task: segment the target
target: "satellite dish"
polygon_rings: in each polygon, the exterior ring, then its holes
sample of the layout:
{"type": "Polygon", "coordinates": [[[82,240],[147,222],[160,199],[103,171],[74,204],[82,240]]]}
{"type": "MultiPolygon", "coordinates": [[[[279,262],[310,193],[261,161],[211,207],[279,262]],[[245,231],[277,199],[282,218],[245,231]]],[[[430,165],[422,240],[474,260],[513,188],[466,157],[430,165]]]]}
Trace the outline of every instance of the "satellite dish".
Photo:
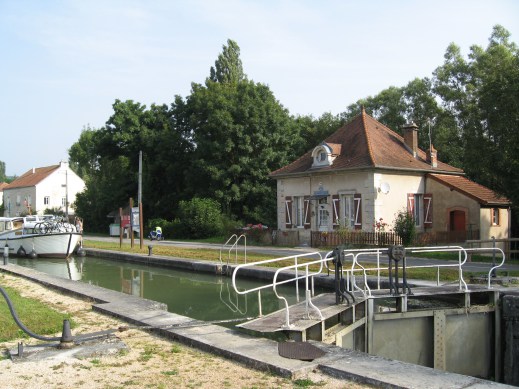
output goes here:
{"type": "Polygon", "coordinates": [[[389,183],[385,182],[382,182],[380,186],[379,191],[384,194],[388,194],[390,190],[390,186],[389,183]]]}

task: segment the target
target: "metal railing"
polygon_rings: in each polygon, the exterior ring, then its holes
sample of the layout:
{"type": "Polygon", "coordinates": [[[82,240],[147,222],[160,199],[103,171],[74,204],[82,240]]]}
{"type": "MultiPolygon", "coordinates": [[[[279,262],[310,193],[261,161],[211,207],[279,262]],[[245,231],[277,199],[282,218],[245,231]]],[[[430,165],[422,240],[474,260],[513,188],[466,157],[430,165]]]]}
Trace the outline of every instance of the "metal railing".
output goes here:
{"type": "MultiPolygon", "coordinates": [[[[490,290],[491,286],[491,279],[494,272],[504,264],[506,256],[502,249],[496,247],[482,248],[464,248],[460,246],[439,246],[435,247],[416,247],[406,248],[407,256],[417,253],[444,252],[458,252],[458,262],[454,264],[450,263],[440,264],[406,266],[406,269],[416,269],[435,268],[437,272],[436,283],[438,287],[440,284],[440,269],[454,268],[458,268],[458,275],[459,289],[468,291],[468,287],[463,275],[463,265],[466,264],[470,254],[478,252],[484,253],[501,254],[501,260],[499,264],[493,263],[488,273],[488,280],[487,285],[490,290]]],[[[371,296],[371,290],[367,283],[367,273],[376,273],[376,277],[377,289],[380,289],[381,271],[389,271],[389,267],[380,267],[380,254],[387,254],[388,248],[382,249],[372,249],[344,250],[345,255],[353,256],[351,268],[342,270],[347,274],[348,288],[351,292],[360,291],[366,296],[371,296]],[[363,256],[376,256],[376,266],[367,268],[360,264],[359,257],[363,256]],[[355,274],[361,272],[364,280],[364,289],[357,287],[355,274]]],[[[328,269],[328,271],[333,271],[333,269],[328,269]]]]}
{"type": "MultiPolygon", "coordinates": [[[[314,295],[314,276],[322,273],[325,267],[329,273],[335,271],[334,267],[329,267],[329,262],[333,260],[333,251],[329,251],[324,258],[317,252],[266,260],[239,265],[234,270],[232,276],[232,285],[238,295],[258,292],[259,317],[262,317],[261,298],[261,290],[272,288],[277,298],[283,301],[285,306],[285,328],[291,328],[288,300],[279,294],[277,289],[280,285],[295,282],[297,300],[299,303],[299,281],[304,280],[305,286],[306,315],[309,316],[309,309],[311,308],[316,311],[322,321],[323,317],[321,311],[313,304],[311,299],[314,295]],[[237,275],[241,269],[275,263],[290,260],[294,260],[293,264],[281,267],[277,269],[271,282],[264,285],[249,289],[239,290],[236,281],[237,275]],[[320,258],[313,261],[300,263],[298,259],[312,256],[320,258]],[[285,275],[290,271],[294,271],[282,280],[278,280],[281,273],[285,275]],[[310,266],[319,266],[318,270],[310,272],[310,266]],[[304,270],[301,274],[300,269],[304,270]]],[[[377,289],[381,290],[381,271],[389,271],[389,267],[380,266],[381,254],[387,254],[388,248],[377,248],[375,249],[359,249],[353,250],[343,249],[344,257],[352,257],[351,268],[342,267],[342,272],[346,274],[346,289],[353,293],[360,292],[366,298],[372,297],[371,289],[368,284],[368,273],[376,272],[377,289]],[[361,264],[359,259],[369,256],[376,256],[376,267],[368,267],[361,264]],[[362,286],[357,285],[356,279],[358,272],[362,277],[362,286]]],[[[458,276],[459,290],[467,292],[468,286],[463,277],[463,266],[467,261],[469,253],[480,252],[489,252],[501,254],[501,263],[493,264],[488,273],[488,288],[491,289],[491,274],[505,263],[505,253],[499,248],[475,248],[467,249],[460,246],[439,246],[437,247],[418,247],[406,248],[407,256],[414,253],[439,252],[458,252],[458,258],[457,263],[406,266],[406,269],[437,268],[437,286],[440,286],[440,269],[451,268],[458,268],[458,276]]]]}
{"type": "MultiPolygon", "coordinates": [[[[232,285],[237,294],[243,295],[255,292],[258,292],[258,297],[259,317],[263,316],[261,300],[261,291],[272,288],[277,298],[285,301],[285,305],[288,312],[288,301],[283,297],[278,294],[277,287],[291,282],[295,282],[296,298],[299,303],[299,281],[305,279],[305,297],[309,306],[312,303],[308,301],[314,293],[314,286],[313,277],[321,273],[324,267],[322,255],[318,252],[312,252],[279,258],[264,260],[236,266],[232,275],[232,285]],[[247,268],[282,262],[283,261],[293,261],[293,265],[286,266],[277,270],[271,282],[264,285],[252,288],[240,290],[237,284],[237,276],[240,270],[247,268]],[[278,281],[278,277],[281,271],[287,268],[293,268],[295,272],[284,279],[278,281]],[[302,259],[318,256],[319,260],[302,263],[298,262],[302,259]],[[320,263],[318,271],[309,272],[308,266],[320,263]],[[306,267],[305,273],[300,276],[299,267],[306,267]]],[[[325,259],[330,260],[331,258],[325,259]]]]}
{"type": "Polygon", "coordinates": [[[235,263],[236,265],[238,262],[238,245],[241,239],[244,241],[244,262],[247,263],[247,240],[246,235],[242,234],[238,236],[237,234],[233,234],[222,246],[220,249],[219,258],[221,264],[223,265],[222,252],[228,247],[227,262],[226,264],[228,267],[231,259],[231,253],[234,249],[235,263]]]}

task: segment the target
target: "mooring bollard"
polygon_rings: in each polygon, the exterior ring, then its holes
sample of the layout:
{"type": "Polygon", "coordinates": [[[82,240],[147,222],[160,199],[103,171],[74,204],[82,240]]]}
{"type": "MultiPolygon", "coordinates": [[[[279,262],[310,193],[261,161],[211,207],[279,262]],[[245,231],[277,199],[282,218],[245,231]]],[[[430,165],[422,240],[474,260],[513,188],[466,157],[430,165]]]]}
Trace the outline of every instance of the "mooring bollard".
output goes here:
{"type": "Polygon", "coordinates": [[[62,334],[58,348],[62,349],[74,347],[74,343],[73,338],[71,332],[70,324],[69,320],[65,319],[63,322],[63,329],[62,334]]]}
{"type": "Polygon", "coordinates": [[[148,245],[149,255],[150,256],[152,256],[152,252],[153,246],[152,245],[148,245]]]}

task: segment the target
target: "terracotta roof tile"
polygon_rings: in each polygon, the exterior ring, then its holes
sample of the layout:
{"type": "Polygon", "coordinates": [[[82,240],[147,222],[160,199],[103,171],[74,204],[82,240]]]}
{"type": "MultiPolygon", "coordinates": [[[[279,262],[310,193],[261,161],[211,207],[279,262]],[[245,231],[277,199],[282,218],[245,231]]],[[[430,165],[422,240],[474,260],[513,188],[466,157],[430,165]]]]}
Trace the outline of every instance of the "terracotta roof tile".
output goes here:
{"type": "Polygon", "coordinates": [[[363,111],[350,122],[324,140],[328,144],[342,144],[340,155],[336,158],[331,166],[312,168],[312,156],[310,151],[291,163],[271,173],[272,177],[304,173],[310,171],[331,171],[349,169],[374,168],[390,168],[406,170],[416,170],[429,172],[434,171],[441,173],[464,173],[459,169],[439,161],[434,169],[426,160],[426,153],[419,149],[416,159],[405,145],[403,137],[382,124],[363,111]]]}
{"type": "Polygon", "coordinates": [[[487,205],[506,206],[511,204],[510,200],[504,197],[500,196],[495,192],[488,188],[470,180],[464,176],[440,174],[428,174],[427,177],[431,178],[443,184],[448,187],[472,198],[483,205],[487,205]]]}
{"type": "Polygon", "coordinates": [[[5,187],[10,184],[7,184],[9,183],[4,182],[0,182],[0,191],[3,191],[4,187],[5,187]]]}
{"type": "Polygon", "coordinates": [[[25,187],[30,187],[34,186],[40,182],[48,176],[53,172],[58,169],[60,165],[52,165],[52,166],[36,168],[35,169],[31,169],[19,177],[4,188],[5,189],[9,189],[25,187]]]}

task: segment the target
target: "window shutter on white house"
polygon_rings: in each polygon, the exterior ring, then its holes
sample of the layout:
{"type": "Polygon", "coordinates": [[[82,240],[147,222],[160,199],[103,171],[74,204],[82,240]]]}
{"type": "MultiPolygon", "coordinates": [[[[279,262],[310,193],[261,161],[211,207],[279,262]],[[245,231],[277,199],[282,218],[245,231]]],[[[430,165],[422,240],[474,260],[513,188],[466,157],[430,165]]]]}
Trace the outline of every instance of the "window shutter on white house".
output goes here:
{"type": "Polygon", "coordinates": [[[408,193],[407,196],[407,212],[412,216],[414,216],[415,202],[415,198],[414,193],[408,193]]]}
{"type": "Polygon", "coordinates": [[[332,221],[333,225],[333,228],[337,228],[340,227],[340,196],[338,195],[332,195],[333,215],[332,221]]]}
{"type": "Polygon", "coordinates": [[[292,198],[291,196],[287,196],[286,198],[285,196],[285,228],[292,228],[292,198]]]}
{"type": "Polygon", "coordinates": [[[362,229],[362,197],[360,193],[356,193],[358,194],[354,194],[354,228],[357,229],[362,229]]]}
{"type": "Polygon", "coordinates": [[[311,226],[311,219],[310,204],[310,200],[309,196],[305,196],[304,199],[304,227],[305,229],[309,229],[311,226]]]}
{"type": "Polygon", "coordinates": [[[432,194],[424,194],[424,227],[432,227],[433,223],[433,199],[432,194]]]}

